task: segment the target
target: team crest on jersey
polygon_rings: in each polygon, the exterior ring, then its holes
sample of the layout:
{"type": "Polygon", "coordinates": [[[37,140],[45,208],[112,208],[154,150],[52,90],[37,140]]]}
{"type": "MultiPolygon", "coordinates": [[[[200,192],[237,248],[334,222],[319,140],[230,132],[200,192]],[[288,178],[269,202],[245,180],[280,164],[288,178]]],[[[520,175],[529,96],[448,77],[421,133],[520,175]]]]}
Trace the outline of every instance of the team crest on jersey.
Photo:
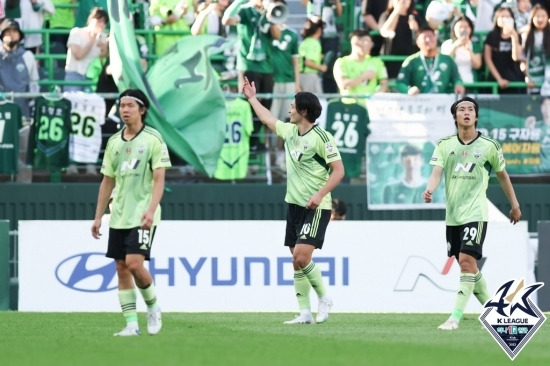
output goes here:
{"type": "Polygon", "coordinates": [[[138,146],[137,151],[139,154],[143,154],[144,153],[146,149],[145,146],[138,146]]]}
{"type": "Polygon", "coordinates": [[[476,159],[480,158],[482,154],[480,153],[482,152],[476,151],[474,153],[474,158],[476,159]]]}
{"type": "Polygon", "coordinates": [[[326,150],[328,153],[332,153],[334,150],[334,148],[330,142],[326,144],[326,150]]]}
{"type": "Polygon", "coordinates": [[[309,149],[310,146],[308,141],[306,141],[308,140],[304,141],[303,145],[303,149],[305,152],[308,148],[309,149]]]}

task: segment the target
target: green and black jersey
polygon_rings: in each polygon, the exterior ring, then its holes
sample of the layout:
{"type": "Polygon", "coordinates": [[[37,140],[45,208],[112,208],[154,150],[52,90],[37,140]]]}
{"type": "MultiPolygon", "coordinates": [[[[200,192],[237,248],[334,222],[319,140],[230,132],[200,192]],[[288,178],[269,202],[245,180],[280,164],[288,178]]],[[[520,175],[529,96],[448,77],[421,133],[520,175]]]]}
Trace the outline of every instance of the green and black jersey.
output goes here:
{"type": "Polygon", "coordinates": [[[28,146],[27,163],[35,168],[48,169],[60,169],[66,167],[69,162],[69,142],[72,129],[71,118],[71,102],[65,98],[61,99],[51,100],[42,97],[35,98],[35,107],[33,115],[34,119],[30,129],[28,146]]]}
{"type": "MultiPolygon", "coordinates": [[[[287,172],[287,189],[285,200],[288,203],[294,204],[305,207],[310,197],[317,192],[321,187],[325,185],[329,177],[329,163],[342,159],[341,158],[337,145],[332,135],[317,125],[303,135],[299,135],[298,129],[295,124],[277,121],[276,126],[277,135],[283,139],[285,144],[287,172]]],[[[327,194],[323,199],[318,208],[332,210],[332,202],[331,195],[327,194]]]]}
{"type": "Polygon", "coordinates": [[[478,137],[468,144],[464,144],[459,138],[457,134],[446,137],[440,140],[435,149],[430,162],[431,165],[442,167],[445,180],[446,204],[446,224],[450,226],[457,226],[472,222],[488,221],[488,207],[486,193],[490,175],[492,171],[499,172],[505,170],[505,162],[500,144],[495,140],[487,137],[478,132],[478,137]]]}

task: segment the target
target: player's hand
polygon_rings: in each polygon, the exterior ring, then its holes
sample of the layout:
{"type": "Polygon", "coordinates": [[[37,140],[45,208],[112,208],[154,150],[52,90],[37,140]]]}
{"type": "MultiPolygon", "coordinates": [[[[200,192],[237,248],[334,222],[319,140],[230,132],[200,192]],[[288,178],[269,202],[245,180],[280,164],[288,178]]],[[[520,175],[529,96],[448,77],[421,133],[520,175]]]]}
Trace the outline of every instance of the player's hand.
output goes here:
{"type": "Polygon", "coordinates": [[[432,201],[432,192],[429,190],[425,190],[423,194],[423,196],[425,203],[431,203],[432,201]]]}
{"type": "Polygon", "coordinates": [[[521,216],[521,211],[519,206],[515,207],[513,207],[510,212],[510,222],[514,224],[514,225],[518,222],[520,221],[522,214],[521,216]]]}
{"type": "Polygon", "coordinates": [[[318,208],[321,202],[323,197],[316,193],[312,196],[311,196],[306,205],[306,209],[314,210],[318,208]]]}
{"type": "Polygon", "coordinates": [[[141,220],[141,224],[140,228],[146,230],[152,229],[151,228],[153,223],[154,213],[155,212],[151,213],[150,211],[147,211],[142,215],[141,220]]]}
{"type": "Polygon", "coordinates": [[[245,75],[244,79],[244,83],[242,89],[242,91],[246,98],[249,99],[255,96],[256,94],[256,89],[254,81],[251,84],[249,81],[247,77],[245,75]]]}
{"type": "Polygon", "coordinates": [[[99,230],[101,226],[101,220],[99,219],[95,219],[97,220],[94,220],[91,230],[92,235],[95,239],[99,239],[102,234],[99,231],[99,230]]]}

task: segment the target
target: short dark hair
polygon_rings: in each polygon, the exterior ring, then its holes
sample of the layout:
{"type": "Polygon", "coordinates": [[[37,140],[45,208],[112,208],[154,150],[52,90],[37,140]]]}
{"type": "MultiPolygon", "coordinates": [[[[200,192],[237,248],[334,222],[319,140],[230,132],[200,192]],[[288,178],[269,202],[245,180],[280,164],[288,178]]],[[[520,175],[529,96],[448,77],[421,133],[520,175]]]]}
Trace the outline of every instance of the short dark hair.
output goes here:
{"type": "Polygon", "coordinates": [[[347,210],[347,205],[341,200],[335,198],[333,199],[332,200],[332,209],[336,214],[340,216],[344,216],[346,214],[347,210]]]}
{"type": "Polygon", "coordinates": [[[363,29],[356,29],[349,34],[349,39],[353,38],[354,37],[362,38],[363,37],[368,36],[372,38],[367,30],[363,29]]]}
{"type": "Polygon", "coordinates": [[[430,32],[434,34],[436,33],[435,30],[428,25],[424,25],[420,26],[417,32],[417,34],[416,38],[418,39],[418,38],[422,33],[426,32],[430,32]]]}
{"type": "Polygon", "coordinates": [[[453,103],[450,109],[451,113],[453,116],[453,118],[456,118],[456,110],[459,104],[463,102],[470,102],[474,104],[474,107],[476,112],[476,116],[478,116],[479,107],[477,101],[470,97],[469,97],[466,96],[460,99],[459,99],[453,103]]]}
{"type": "Polygon", "coordinates": [[[324,27],[324,23],[319,17],[318,19],[314,18],[315,19],[306,19],[305,24],[304,22],[304,27],[301,29],[300,34],[303,38],[307,38],[310,37],[316,33],[318,29],[322,29],[324,27]]]}
{"type": "Polygon", "coordinates": [[[295,107],[298,112],[306,110],[306,117],[309,122],[315,123],[316,119],[321,115],[322,107],[318,98],[315,94],[308,92],[298,92],[295,96],[295,107]]]}
{"type": "Polygon", "coordinates": [[[141,90],[137,89],[128,89],[124,91],[119,95],[118,102],[119,102],[121,98],[126,97],[130,97],[134,99],[135,99],[139,106],[145,108],[145,112],[142,116],[142,120],[144,123],[147,115],[147,111],[150,107],[150,103],[148,97],[141,90]]]}
{"type": "Polygon", "coordinates": [[[477,128],[477,122],[479,118],[479,106],[476,100],[470,97],[465,96],[460,99],[459,99],[453,103],[450,109],[452,115],[455,122],[455,126],[457,126],[456,117],[456,111],[459,104],[463,102],[470,102],[474,104],[474,107],[476,115],[476,120],[475,125],[477,128]]]}

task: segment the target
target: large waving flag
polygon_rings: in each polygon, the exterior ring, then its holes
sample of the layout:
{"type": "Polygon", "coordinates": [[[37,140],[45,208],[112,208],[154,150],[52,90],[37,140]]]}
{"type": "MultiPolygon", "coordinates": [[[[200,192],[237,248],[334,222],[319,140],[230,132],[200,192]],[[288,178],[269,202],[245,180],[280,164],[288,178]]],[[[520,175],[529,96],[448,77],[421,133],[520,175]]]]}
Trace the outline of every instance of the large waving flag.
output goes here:
{"type": "Polygon", "coordinates": [[[225,39],[217,36],[205,35],[196,37],[184,36],[160,57],[146,75],[142,71],[138,49],[127,0],[109,0],[110,32],[110,57],[113,76],[120,91],[130,88],[138,88],[145,92],[151,103],[147,122],[161,133],[168,146],[173,152],[199,170],[211,177],[214,173],[225,136],[225,100],[214,70],[210,63],[209,53],[222,51],[227,43],[225,39]]]}

